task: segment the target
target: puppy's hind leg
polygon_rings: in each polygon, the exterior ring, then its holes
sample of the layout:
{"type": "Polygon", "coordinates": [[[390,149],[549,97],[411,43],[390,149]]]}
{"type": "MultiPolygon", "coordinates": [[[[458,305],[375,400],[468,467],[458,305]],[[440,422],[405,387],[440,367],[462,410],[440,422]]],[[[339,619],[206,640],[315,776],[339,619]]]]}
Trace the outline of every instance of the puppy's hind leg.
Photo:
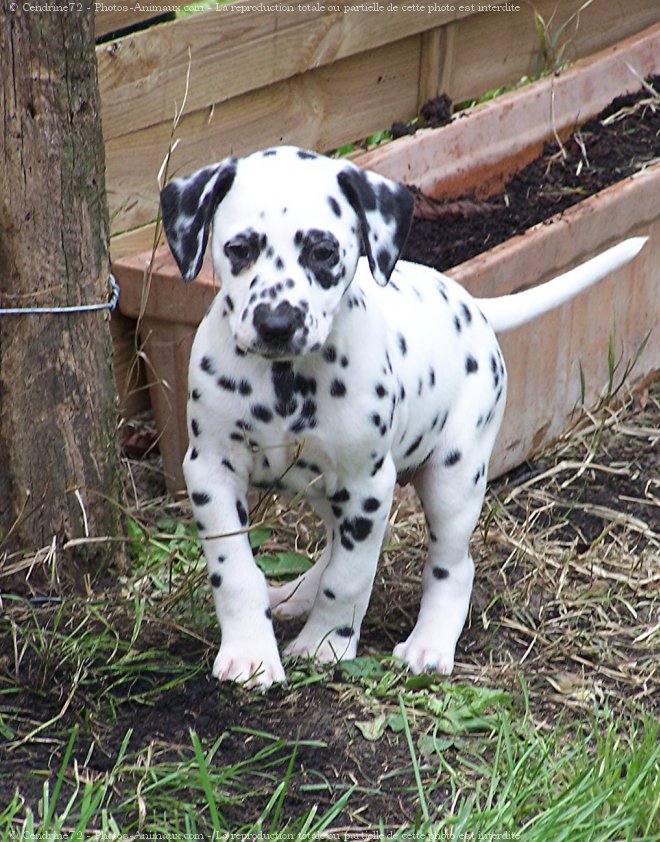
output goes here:
{"type": "Polygon", "coordinates": [[[395,646],[394,656],[405,661],[413,672],[434,671],[449,675],[453,669],[456,644],[467,618],[474,576],[474,565],[468,545],[480,514],[486,488],[487,465],[500,418],[494,420],[492,431],[487,431],[478,441],[464,442],[465,447],[460,447],[461,437],[449,435],[446,440],[458,443],[458,447],[439,451],[421,470],[414,482],[427,519],[429,534],[428,557],[423,571],[421,607],[416,625],[407,640],[395,646]]]}
{"type": "Polygon", "coordinates": [[[311,568],[294,580],[280,586],[269,585],[268,592],[271,608],[274,616],[280,619],[290,619],[308,614],[316,598],[321,578],[330,559],[332,550],[333,518],[330,506],[326,501],[318,500],[312,500],[313,507],[322,520],[326,531],[326,545],[321,555],[311,568]]]}

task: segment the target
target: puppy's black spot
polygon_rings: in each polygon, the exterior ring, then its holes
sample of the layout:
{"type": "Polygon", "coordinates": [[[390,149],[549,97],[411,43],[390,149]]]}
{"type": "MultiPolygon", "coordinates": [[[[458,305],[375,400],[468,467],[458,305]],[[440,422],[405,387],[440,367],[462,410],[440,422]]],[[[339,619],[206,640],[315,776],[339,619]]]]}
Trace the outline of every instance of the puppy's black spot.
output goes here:
{"type": "Polygon", "coordinates": [[[237,387],[236,382],[233,378],[227,377],[223,375],[218,378],[216,382],[219,387],[227,391],[231,392],[235,392],[237,387]]]}
{"type": "Polygon", "coordinates": [[[303,403],[301,410],[301,417],[307,419],[312,419],[315,415],[317,407],[315,401],[310,398],[306,398],[303,403]]]}
{"type": "Polygon", "coordinates": [[[334,347],[330,345],[325,347],[323,351],[323,357],[327,363],[333,363],[336,361],[337,357],[336,351],[334,347]]]}
{"type": "Polygon", "coordinates": [[[352,518],[348,518],[340,524],[340,531],[341,535],[349,535],[352,540],[360,542],[365,540],[371,534],[373,527],[373,523],[370,519],[359,516],[352,518]]]}
{"type": "Polygon", "coordinates": [[[363,511],[372,513],[376,511],[380,506],[380,502],[377,498],[373,497],[369,497],[363,501],[363,511]]]}
{"type": "Polygon", "coordinates": [[[422,442],[423,436],[420,435],[407,449],[405,453],[405,457],[409,456],[416,451],[422,442]]]}
{"type": "Polygon", "coordinates": [[[262,404],[256,404],[252,406],[251,410],[253,417],[265,423],[272,421],[273,417],[273,412],[269,408],[262,404]]]}
{"type": "Polygon", "coordinates": [[[337,597],[336,596],[334,592],[328,588],[327,588],[323,590],[323,593],[328,599],[333,600],[337,597]]]}
{"type": "Polygon", "coordinates": [[[436,579],[441,580],[445,579],[449,577],[449,572],[447,569],[437,566],[432,568],[433,575],[436,579]]]}
{"type": "Polygon", "coordinates": [[[212,360],[207,356],[203,356],[200,365],[201,370],[207,373],[212,374],[214,373],[214,366],[212,360]]]}
{"type": "Polygon", "coordinates": [[[191,495],[192,502],[197,505],[200,506],[208,504],[210,502],[211,498],[209,494],[205,492],[194,491],[191,495]]]}
{"type": "Polygon", "coordinates": [[[456,464],[460,461],[461,457],[461,452],[456,450],[449,451],[444,460],[444,465],[448,467],[452,466],[456,464]]]}
{"type": "Polygon", "coordinates": [[[348,638],[352,637],[355,631],[351,627],[347,626],[345,627],[341,627],[336,630],[337,635],[341,637],[348,638]]]}
{"type": "Polygon", "coordinates": [[[196,419],[192,419],[191,422],[191,429],[193,436],[197,437],[201,434],[201,429],[199,423],[196,419]]]}
{"type": "Polygon", "coordinates": [[[346,395],[346,387],[343,381],[336,378],[332,382],[330,388],[330,393],[332,397],[342,397],[346,395]]]}
{"type": "Polygon", "coordinates": [[[214,573],[210,575],[210,582],[213,588],[219,588],[222,583],[222,576],[218,573],[214,573]]]}
{"type": "Polygon", "coordinates": [[[385,461],[385,457],[383,456],[376,461],[373,466],[370,476],[373,477],[380,471],[385,461]]]}
{"type": "Polygon", "coordinates": [[[328,202],[334,214],[339,218],[341,217],[341,208],[339,204],[334,197],[328,197],[328,202]]]}
{"type": "Polygon", "coordinates": [[[470,374],[477,372],[479,367],[476,359],[472,356],[468,355],[466,359],[466,373],[470,374]]]}
{"type": "Polygon", "coordinates": [[[247,513],[243,504],[240,500],[236,500],[236,509],[238,514],[239,520],[242,526],[246,526],[248,522],[248,517],[247,513]]]}

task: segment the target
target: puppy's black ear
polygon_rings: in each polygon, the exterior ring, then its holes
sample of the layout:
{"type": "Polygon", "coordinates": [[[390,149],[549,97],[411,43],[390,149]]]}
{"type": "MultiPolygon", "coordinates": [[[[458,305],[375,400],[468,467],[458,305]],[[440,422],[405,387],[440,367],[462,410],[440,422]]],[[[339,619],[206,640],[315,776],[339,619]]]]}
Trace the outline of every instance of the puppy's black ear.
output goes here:
{"type": "Polygon", "coordinates": [[[346,164],[337,177],[340,188],[359,217],[363,245],[373,277],[382,287],[387,283],[406,242],[412,221],[414,200],[412,194],[405,187],[372,172],[365,171],[352,164],[346,164]]]}
{"type": "Polygon", "coordinates": [[[202,169],[187,177],[172,179],[160,193],[163,225],[169,245],[185,281],[190,282],[197,276],[201,268],[208,240],[210,226],[215,210],[231,187],[236,174],[237,159],[232,158],[202,169]]]}

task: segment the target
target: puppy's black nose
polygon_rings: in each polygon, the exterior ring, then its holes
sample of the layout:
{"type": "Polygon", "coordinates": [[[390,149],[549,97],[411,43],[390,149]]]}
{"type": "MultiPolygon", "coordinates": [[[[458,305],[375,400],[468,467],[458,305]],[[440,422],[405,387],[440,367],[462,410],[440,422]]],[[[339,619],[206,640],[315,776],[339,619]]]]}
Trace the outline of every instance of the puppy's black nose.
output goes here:
{"type": "Polygon", "coordinates": [[[282,302],[273,310],[268,304],[261,304],[256,307],[253,318],[253,323],[261,339],[265,342],[275,344],[281,344],[291,340],[297,329],[304,324],[304,313],[299,309],[286,302],[282,302]]]}

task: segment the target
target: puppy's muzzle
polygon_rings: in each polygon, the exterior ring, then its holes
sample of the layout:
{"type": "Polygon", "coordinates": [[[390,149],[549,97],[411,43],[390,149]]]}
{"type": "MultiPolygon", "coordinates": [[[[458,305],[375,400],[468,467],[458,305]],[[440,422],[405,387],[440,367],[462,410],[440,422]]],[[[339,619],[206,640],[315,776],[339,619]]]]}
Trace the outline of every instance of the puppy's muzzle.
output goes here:
{"type": "Polygon", "coordinates": [[[266,350],[276,351],[292,347],[295,334],[304,325],[305,315],[303,311],[287,302],[280,302],[277,307],[273,308],[266,304],[261,304],[256,307],[253,318],[253,323],[262,346],[266,350]]]}

